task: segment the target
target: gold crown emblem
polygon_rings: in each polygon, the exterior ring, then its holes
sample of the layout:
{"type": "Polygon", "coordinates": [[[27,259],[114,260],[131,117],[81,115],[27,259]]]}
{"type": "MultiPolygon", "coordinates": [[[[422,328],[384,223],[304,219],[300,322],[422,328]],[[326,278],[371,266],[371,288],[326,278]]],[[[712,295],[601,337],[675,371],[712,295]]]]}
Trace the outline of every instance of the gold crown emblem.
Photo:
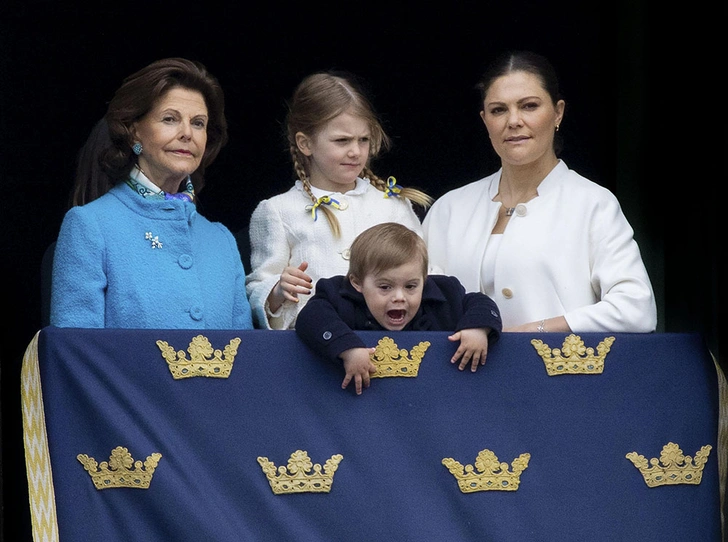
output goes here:
{"type": "Polygon", "coordinates": [[[154,472],[162,455],[158,453],[152,453],[143,464],[141,461],[134,461],[127,448],[119,446],[112,450],[109,461],[104,461],[99,465],[95,459],[85,454],[80,454],[76,457],[91,477],[95,486],[99,490],[109,488],[118,488],[122,487],[148,489],[154,472]]]}
{"type": "Polygon", "coordinates": [[[596,355],[594,349],[585,347],[583,340],[577,335],[571,334],[564,339],[562,349],[552,348],[538,339],[532,339],[531,343],[542,358],[549,376],[565,374],[601,374],[604,369],[604,361],[615,339],[614,337],[607,337],[597,346],[596,355]]]}
{"type": "Polygon", "coordinates": [[[508,470],[509,465],[505,462],[499,462],[498,458],[491,450],[485,449],[478,453],[475,463],[478,473],[471,464],[465,466],[451,458],[443,458],[442,463],[457,480],[461,492],[466,493],[481,491],[516,491],[520,484],[520,474],[527,468],[530,457],[530,453],[524,453],[514,459],[511,465],[512,471],[508,470]]]}
{"type": "Polygon", "coordinates": [[[409,354],[406,349],[399,349],[396,343],[389,337],[384,337],[379,340],[374,352],[369,356],[376,369],[370,378],[396,377],[415,377],[418,375],[419,367],[427,349],[431,343],[427,341],[421,342],[413,347],[409,354]]]}
{"type": "Polygon", "coordinates": [[[712,447],[708,445],[703,446],[695,455],[694,461],[690,456],[685,456],[682,451],[676,443],[670,442],[663,447],[659,460],[653,457],[649,462],[644,456],[631,452],[625,455],[640,471],[648,487],[654,487],[666,485],[689,484],[700,484],[704,467],[707,462],[712,447]]]}
{"type": "Polygon", "coordinates": [[[258,457],[257,460],[266,476],[274,494],[286,494],[312,492],[310,493],[330,492],[333,481],[333,477],[343,456],[339,454],[334,455],[326,461],[324,466],[312,463],[306,451],[296,450],[289,458],[287,467],[281,466],[277,468],[267,457],[258,457]]]}
{"type": "Polygon", "coordinates": [[[189,360],[183,350],[177,352],[165,341],[158,340],[156,343],[168,364],[170,372],[175,380],[201,376],[219,378],[228,378],[231,372],[238,346],[241,342],[240,338],[233,338],[223,351],[214,349],[208,339],[202,335],[198,335],[191,340],[187,351],[190,355],[189,360]]]}

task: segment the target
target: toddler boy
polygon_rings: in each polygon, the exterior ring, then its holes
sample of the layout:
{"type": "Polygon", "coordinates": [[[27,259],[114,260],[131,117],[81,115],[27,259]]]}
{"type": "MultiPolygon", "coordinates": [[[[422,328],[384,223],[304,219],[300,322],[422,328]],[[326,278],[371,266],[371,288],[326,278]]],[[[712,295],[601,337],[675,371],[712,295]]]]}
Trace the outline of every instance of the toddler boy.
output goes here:
{"type": "Polygon", "coordinates": [[[320,279],[316,282],[316,293],[299,312],[295,329],[302,341],[325,358],[343,361],[346,375],[341,385],[345,389],[353,379],[357,395],[370,384],[370,376],[376,369],[370,359],[373,348],[368,348],[353,330],[427,331],[455,331],[448,339],[461,342],[451,360],[462,370],[470,363],[472,372],[485,363],[489,341],[494,342],[498,339],[502,326],[499,310],[491,298],[481,292],[467,293],[457,278],[443,275],[428,275],[428,259],[426,243],[418,234],[403,225],[389,222],[377,225],[362,232],[354,241],[350,249],[349,275],[320,279]]]}

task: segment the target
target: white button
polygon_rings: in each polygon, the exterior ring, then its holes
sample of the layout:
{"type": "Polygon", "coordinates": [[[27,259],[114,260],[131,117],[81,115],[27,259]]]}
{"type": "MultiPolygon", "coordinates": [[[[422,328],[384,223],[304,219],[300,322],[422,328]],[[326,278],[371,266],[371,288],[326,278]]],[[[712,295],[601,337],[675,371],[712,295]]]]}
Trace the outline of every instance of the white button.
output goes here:
{"type": "Polygon", "coordinates": [[[350,249],[347,248],[340,253],[343,259],[345,260],[349,260],[350,258],[350,249]]]}
{"type": "Polygon", "coordinates": [[[515,211],[517,216],[522,217],[527,215],[527,208],[525,204],[518,204],[516,207],[515,211]]]}
{"type": "Polygon", "coordinates": [[[323,339],[328,341],[329,340],[331,339],[332,335],[333,334],[329,331],[327,331],[323,333],[323,339]]]}
{"type": "Polygon", "coordinates": [[[342,199],[339,202],[339,209],[342,210],[346,210],[348,207],[348,203],[346,200],[342,199]]]}
{"type": "Polygon", "coordinates": [[[513,297],[513,293],[511,289],[509,288],[503,288],[502,291],[502,295],[507,299],[509,299],[513,297]]]}

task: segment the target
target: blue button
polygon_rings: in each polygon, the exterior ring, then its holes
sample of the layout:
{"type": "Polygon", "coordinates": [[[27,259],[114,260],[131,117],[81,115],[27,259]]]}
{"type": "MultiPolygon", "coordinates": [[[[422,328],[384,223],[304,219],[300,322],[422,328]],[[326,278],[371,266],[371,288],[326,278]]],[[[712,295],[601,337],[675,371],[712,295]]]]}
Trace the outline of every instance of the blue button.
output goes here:
{"type": "Polygon", "coordinates": [[[179,256],[178,261],[178,263],[182,269],[190,269],[193,263],[193,259],[191,255],[187,254],[183,254],[179,256]]]}
{"type": "Polygon", "coordinates": [[[191,318],[197,321],[198,321],[202,320],[203,316],[203,310],[199,306],[195,306],[191,308],[190,313],[191,318]]]}

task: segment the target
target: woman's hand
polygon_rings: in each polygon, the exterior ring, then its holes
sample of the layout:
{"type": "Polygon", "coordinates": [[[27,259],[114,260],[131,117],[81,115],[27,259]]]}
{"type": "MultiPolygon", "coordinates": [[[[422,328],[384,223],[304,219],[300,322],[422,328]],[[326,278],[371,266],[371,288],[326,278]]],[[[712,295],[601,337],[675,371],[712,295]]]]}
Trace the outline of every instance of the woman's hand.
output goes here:
{"type": "Polygon", "coordinates": [[[298,303],[298,295],[309,295],[313,287],[312,280],[310,276],[304,273],[308,266],[308,262],[303,262],[297,267],[290,266],[285,268],[278,282],[269,295],[268,300],[270,311],[274,313],[281,307],[285,300],[298,303]]]}
{"type": "Polygon", "coordinates": [[[488,338],[489,328],[470,328],[459,331],[448,337],[451,342],[460,341],[459,347],[451,359],[451,363],[455,364],[459,361],[459,370],[463,371],[470,362],[471,365],[471,372],[475,372],[479,365],[484,365],[486,361],[488,346],[488,338]]]}

